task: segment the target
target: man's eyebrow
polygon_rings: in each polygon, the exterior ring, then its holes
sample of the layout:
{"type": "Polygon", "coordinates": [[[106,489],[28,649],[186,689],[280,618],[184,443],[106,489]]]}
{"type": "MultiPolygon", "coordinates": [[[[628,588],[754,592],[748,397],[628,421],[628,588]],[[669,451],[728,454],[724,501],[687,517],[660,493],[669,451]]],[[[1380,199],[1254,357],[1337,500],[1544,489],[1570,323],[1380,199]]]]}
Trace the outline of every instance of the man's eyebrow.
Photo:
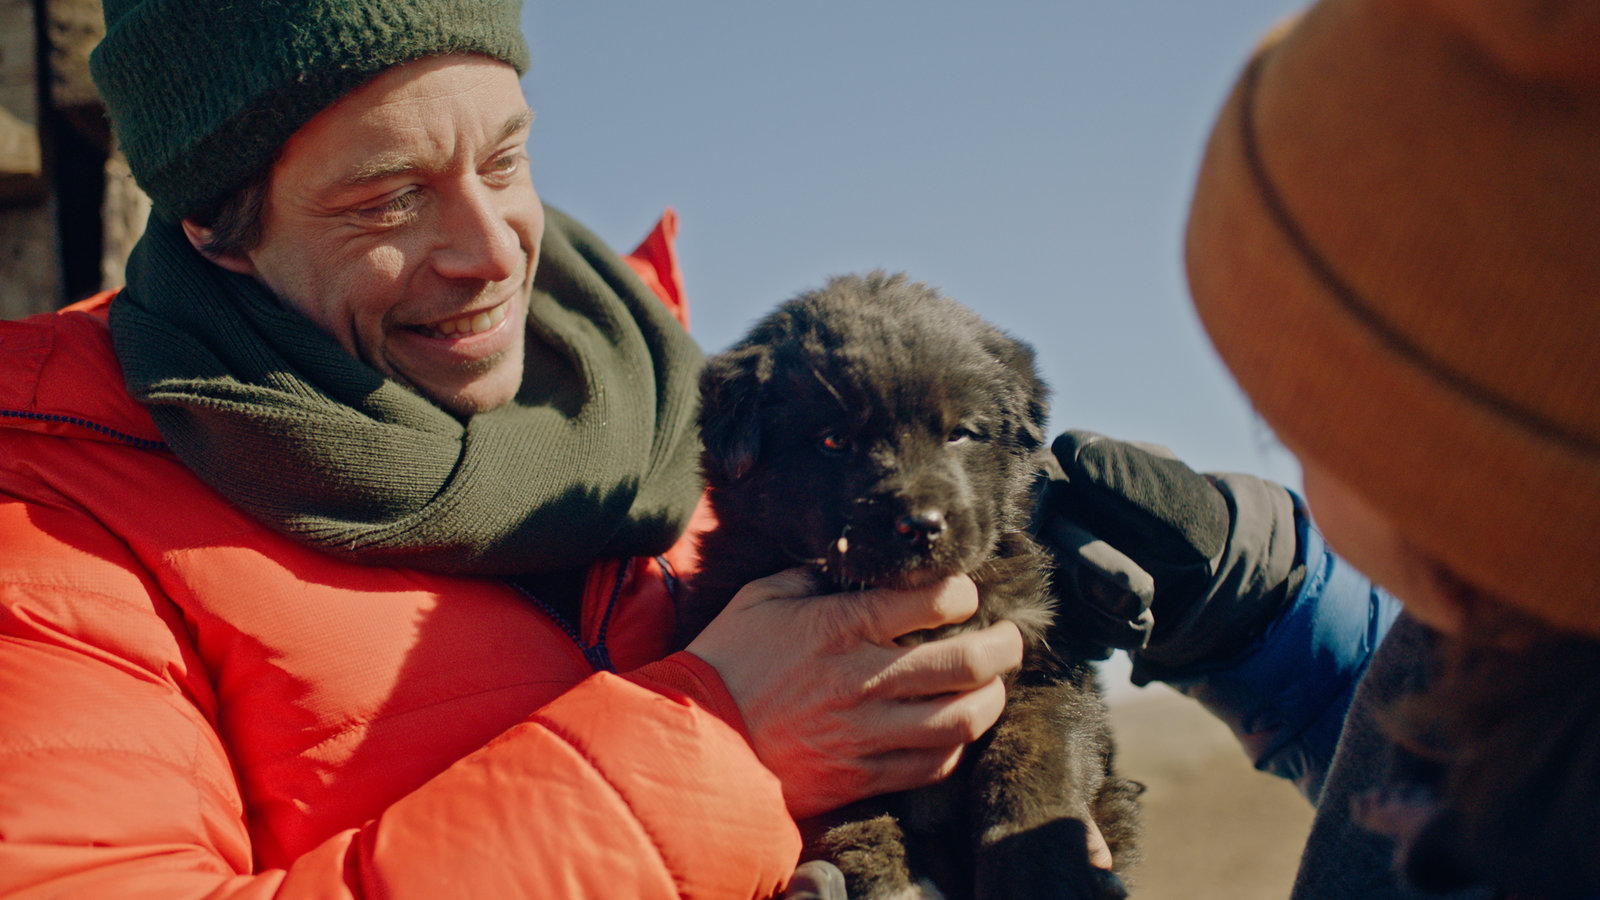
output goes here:
{"type": "Polygon", "coordinates": [[[524,108],[507,120],[500,133],[492,143],[499,144],[511,138],[521,131],[530,127],[535,117],[531,109],[524,108]]]}
{"type": "MultiPolygon", "coordinates": [[[[414,154],[404,152],[380,155],[367,160],[339,180],[338,185],[342,188],[358,187],[388,178],[418,171],[424,167],[414,154]]],[[[502,143],[531,126],[535,115],[530,109],[523,109],[507,120],[490,144],[495,145],[502,143]]]]}

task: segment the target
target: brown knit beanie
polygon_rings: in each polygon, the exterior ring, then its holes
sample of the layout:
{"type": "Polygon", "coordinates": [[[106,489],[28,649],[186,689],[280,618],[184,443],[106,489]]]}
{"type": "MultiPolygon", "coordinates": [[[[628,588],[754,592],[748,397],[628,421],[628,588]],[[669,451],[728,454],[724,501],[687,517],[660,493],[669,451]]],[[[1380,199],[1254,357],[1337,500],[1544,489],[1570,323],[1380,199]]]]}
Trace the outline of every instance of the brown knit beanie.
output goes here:
{"type": "Polygon", "coordinates": [[[1292,451],[1322,466],[1386,515],[1417,548],[1462,578],[1555,625],[1600,637],[1600,3],[1496,0],[1327,0],[1266,42],[1218,117],[1198,180],[1188,225],[1186,259],[1196,307],[1219,352],[1257,408],[1292,451]]]}
{"type": "Polygon", "coordinates": [[[91,55],[90,69],[136,181],[149,194],[157,211],[175,220],[207,210],[270,164],[288,137],[333,101],[394,65],[433,55],[474,53],[505,61],[522,74],[529,59],[520,26],[520,0],[161,0],[103,0],[107,34],[91,55]]]}

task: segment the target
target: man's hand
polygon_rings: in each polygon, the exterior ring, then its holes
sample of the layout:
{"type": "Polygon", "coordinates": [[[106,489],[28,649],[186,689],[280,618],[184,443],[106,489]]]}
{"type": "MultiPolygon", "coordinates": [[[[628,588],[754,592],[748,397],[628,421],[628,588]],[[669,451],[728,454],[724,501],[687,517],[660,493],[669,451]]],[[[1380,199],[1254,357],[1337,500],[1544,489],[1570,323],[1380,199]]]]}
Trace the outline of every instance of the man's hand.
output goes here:
{"type": "Polygon", "coordinates": [[[717,669],[740,709],[758,758],[781,779],[791,815],[801,820],[863,798],[931,783],[953,771],[963,747],[995,724],[1005,703],[1001,674],[1021,665],[1023,644],[1019,631],[1010,622],[914,646],[899,646],[896,639],[911,632],[964,621],[978,609],[976,586],[964,575],[909,590],[882,589],[818,596],[818,586],[803,569],[794,569],[748,584],[687,649],[717,669]]]}

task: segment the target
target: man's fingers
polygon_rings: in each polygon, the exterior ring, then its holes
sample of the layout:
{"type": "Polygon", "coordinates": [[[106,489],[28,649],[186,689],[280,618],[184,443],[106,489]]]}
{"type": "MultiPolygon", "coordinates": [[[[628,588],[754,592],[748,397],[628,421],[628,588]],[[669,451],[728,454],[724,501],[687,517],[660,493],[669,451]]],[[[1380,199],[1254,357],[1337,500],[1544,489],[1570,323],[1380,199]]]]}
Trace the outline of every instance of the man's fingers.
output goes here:
{"type": "Polygon", "coordinates": [[[863,639],[881,646],[889,646],[906,634],[965,621],[977,611],[979,598],[975,584],[965,575],[954,576],[914,588],[878,588],[824,595],[824,588],[808,568],[796,567],[753,581],[738,592],[732,605],[748,608],[770,601],[804,599],[821,619],[823,633],[833,635],[840,643],[853,644],[863,639]]]}
{"type": "Polygon", "coordinates": [[[959,693],[924,699],[885,703],[876,712],[875,722],[884,745],[913,749],[949,748],[976,740],[996,722],[1004,707],[1006,687],[997,675],[987,682],[959,693]]]}
{"type": "Polygon", "coordinates": [[[955,746],[943,748],[918,748],[900,749],[852,760],[849,767],[835,769],[829,778],[804,785],[784,783],[785,796],[791,815],[797,820],[807,819],[866,797],[906,790],[931,784],[952,774],[961,758],[963,747],[955,746]]]}
{"type": "Polygon", "coordinates": [[[1086,837],[1091,866],[1109,871],[1114,868],[1114,860],[1108,844],[1094,819],[1085,817],[1084,822],[1087,832],[1086,837]]]}
{"type": "Polygon", "coordinates": [[[738,592],[733,603],[743,606],[750,606],[770,600],[802,598],[816,596],[822,588],[808,568],[794,567],[751,582],[738,592]]]}
{"type": "Polygon", "coordinates": [[[895,640],[907,633],[965,621],[977,610],[977,591],[970,578],[958,576],[918,588],[818,595],[819,586],[805,570],[794,569],[750,583],[687,648],[715,667],[743,716],[757,755],[779,776],[792,812],[801,819],[867,796],[928,784],[952,771],[963,746],[989,730],[1004,709],[1003,673],[1020,665],[1023,641],[1016,626],[1008,622],[908,647],[895,640]]]}
{"type": "Polygon", "coordinates": [[[959,746],[939,748],[906,748],[890,752],[864,761],[864,766],[872,779],[886,793],[912,789],[939,781],[954,772],[960,760],[964,747],[959,746]]]}
{"type": "Polygon", "coordinates": [[[980,631],[969,632],[907,648],[870,680],[867,690],[876,696],[896,698],[913,698],[970,690],[989,683],[998,675],[1020,667],[1023,655],[1023,640],[1017,625],[1003,620],[980,631]]]}
{"type": "Polygon", "coordinates": [[[969,577],[963,575],[945,579],[915,588],[891,589],[872,589],[837,596],[833,614],[840,618],[834,625],[842,633],[857,634],[874,643],[887,646],[908,633],[966,621],[978,608],[977,588],[969,577]]]}

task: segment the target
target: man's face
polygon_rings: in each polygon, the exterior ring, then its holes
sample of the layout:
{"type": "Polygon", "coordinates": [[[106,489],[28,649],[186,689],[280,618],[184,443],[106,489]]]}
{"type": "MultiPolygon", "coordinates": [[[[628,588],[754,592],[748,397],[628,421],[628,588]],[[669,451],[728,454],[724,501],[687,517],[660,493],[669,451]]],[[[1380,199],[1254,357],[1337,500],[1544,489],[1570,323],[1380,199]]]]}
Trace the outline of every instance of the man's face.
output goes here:
{"type": "Polygon", "coordinates": [[[262,215],[262,241],[252,250],[217,262],[257,278],[282,300],[336,338],[348,352],[456,414],[469,414],[498,407],[514,397],[522,377],[528,296],[544,227],[543,212],[531,181],[524,147],[532,118],[512,67],[475,55],[428,58],[391,69],[321,112],[291,137],[273,166],[262,215]]]}

